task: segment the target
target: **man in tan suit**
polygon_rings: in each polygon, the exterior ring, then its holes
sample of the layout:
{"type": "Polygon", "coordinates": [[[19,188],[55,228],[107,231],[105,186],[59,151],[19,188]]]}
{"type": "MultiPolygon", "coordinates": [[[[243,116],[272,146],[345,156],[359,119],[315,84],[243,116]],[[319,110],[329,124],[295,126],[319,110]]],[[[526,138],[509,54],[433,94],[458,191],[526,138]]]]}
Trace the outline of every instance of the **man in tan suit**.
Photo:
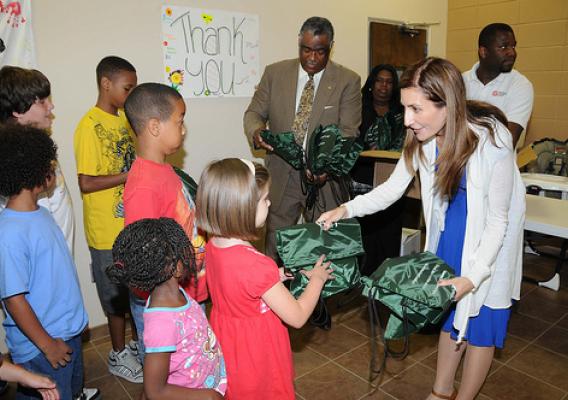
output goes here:
{"type": "MultiPolygon", "coordinates": [[[[306,196],[303,190],[300,173],[279,157],[271,153],[272,148],[260,138],[261,129],[269,129],[274,133],[295,131],[297,143],[305,149],[311,133],[319,126],[337,124],[345,137],[358,136],[361,117],[360,77],[354,72],[329,60],[334,38],[333,28],[329,20],[319,17],[312,17],[304,22],[299,34],[299,58],[286,60],[267,66],[249,106],[244,115],[244,128],[248,137],[256,148],[262,148],[268,151],[265,162],[272,178],[270,193],[271,206],[267,224],[266,253],[276,260],[277,254],[275,247],[275,229],[295,224],[305,208],[306,196]]],[[[320,198],[313,211],[305,214],[306,220],[315,220],[323,212],[334,208],[348,199],[348,193],[335,181],[324,175],[314,176],[308,170],[305,177],[314,183],[323,184],[319,194],[320,198]]]]}

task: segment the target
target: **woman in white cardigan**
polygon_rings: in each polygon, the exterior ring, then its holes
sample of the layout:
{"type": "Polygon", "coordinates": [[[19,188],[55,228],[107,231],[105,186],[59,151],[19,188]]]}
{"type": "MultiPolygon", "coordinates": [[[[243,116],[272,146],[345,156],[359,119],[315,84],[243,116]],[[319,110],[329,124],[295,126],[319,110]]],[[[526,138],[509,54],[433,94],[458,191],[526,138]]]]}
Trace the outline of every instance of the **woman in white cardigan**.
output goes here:
{"type": "Polygon", "coordinates": [[[401,158],[390,178],[372,191],[320,216],[318,221],[327,229],[336,221],[342,218],[367,215],[385,209],[402,196],[418,169],[420,178],[422,200],[427,232],[425,250],[436,253],[456,270],[456,278],[438,282],[441,286],[454,285],[457,304],[443,327],[439,341],[436,379],[429,399],[474,399],[484,382],[492,362],[495,347],[503,347],[512,300],[519,300],[522,265],[522,240],[525,206],[524,187],[515,161],[511,133],[507,130],[505,116],[496,108],[484,103],[466,101],[465,88],[460,71],[446,59],[427,58],[406,70],[401,80],[401,101],[405,109],[405,124],[409,129],[401,158]],[[465,357],[459,393],[454,387],[456,371],[464,353],[465,357]]]}

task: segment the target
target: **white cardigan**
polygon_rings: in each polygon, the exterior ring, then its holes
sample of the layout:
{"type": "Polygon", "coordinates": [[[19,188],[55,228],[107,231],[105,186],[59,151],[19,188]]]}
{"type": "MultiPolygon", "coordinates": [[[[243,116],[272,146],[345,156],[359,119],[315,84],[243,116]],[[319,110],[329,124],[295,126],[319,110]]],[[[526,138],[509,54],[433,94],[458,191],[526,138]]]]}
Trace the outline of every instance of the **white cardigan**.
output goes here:
{"type": "MultiPolygon", "coordinates": [[[[471,279],[475,288],[458,302],[453,326],[459,331],[457,342],[461,342],[466,332],[469,317],[477,316],[482,305],[497,309],[510,308],[511,299],[519,299],[522,274],[522,260],[523,230],[525,210],[525,189],[513,153],[511,135],[505,126],[496,122],[495,129],[497,147],[491,143],[488,133],[483,127],[469,124],[479,139],[478,146],[467,162],[467,201],[468,209],[460,275],[471,279]]],[[[449,203],[434,191],[435,173],[436,142],[434,137],[421,145],[426,159],[422,163],[416,154],[413,159],[414,172],[409,173],[402,156],[387,181],[367,194],[359,196],[345,204],[349,217],[367,215],[385,209],[401,197],[418,169],[420,176],[422,202],[426,226],[426,237],[425,250],[436,254],[440,234],[444,229],[445,213],[449,203]]]]}

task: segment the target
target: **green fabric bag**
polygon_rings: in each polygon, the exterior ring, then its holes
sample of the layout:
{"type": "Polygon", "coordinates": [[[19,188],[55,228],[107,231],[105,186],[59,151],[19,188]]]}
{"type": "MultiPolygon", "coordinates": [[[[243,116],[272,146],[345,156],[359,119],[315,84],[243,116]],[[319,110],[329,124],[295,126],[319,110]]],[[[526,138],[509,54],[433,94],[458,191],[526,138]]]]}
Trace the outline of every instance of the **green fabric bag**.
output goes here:
{"type": "Polygon", "coordinates": [[[360,275],[357,260],[357,256],[364,253],[362,242],[360,226],[356,219],[346,219],[338,222],[336,226],[325,232],[320,226],[314,223],[300,224],[276,230],[277,249],[285,267],[289,269],[294,275],[294,279],[290,285],[290,291],[296,298],[300,296],[308,283],[308,279],[299,272],[303,269],[310,270],[321,255],[326,254],[326,261],[331,261],[331,266],[333,270],[334,279],[327,282],[323,288],[321,297],[325,298],[354,287],[360,284],[360,275]]]}
{"type": "Polygon", "coordinates": [[[304,166],[304,153],[302,147],[296,143],[294,134],[293,132],[273,133],[268,130],[262,130],[261,135],[262,139],[268,144],[273,147],[273,152],[287,162],[294,168],[298,170],[302,169],[304,166]]]}
{"type": "Polygon", "coordinates": [[[195,199],[197,193],[198,185],[194,179],[182,170],[181,169],[174,166],[173,168],[175,172],[180,178],[184,187],[189,193],[190,194],[192,199],[195,199]]]}
{"type": "Polygon", "coordinates": [[[419,330],[426,325],[438,323],[452,304],[455,292],[452,286],[437,287],[437,282],[441,279],[449,279],[454,277],[454,271],[441,259],[429,252],[424,252],[396,258],[388,259],[369,277],[362,277],[364,295],[371,299],[378,300],[392,311],[384,333],[384,338],[388,340],[406,337],[410,334],[419,330]]]}
{"type": "Polygon", "coordinates": [[[307,166],[313,174],[320,175],[324,173],[336,177],[347,175],[354,165],[363,147],[355,138],[345,138],[337,125],[333,124],[324,127],[320,125],[312,134],[309,139],[307,155],[307,166]]]}

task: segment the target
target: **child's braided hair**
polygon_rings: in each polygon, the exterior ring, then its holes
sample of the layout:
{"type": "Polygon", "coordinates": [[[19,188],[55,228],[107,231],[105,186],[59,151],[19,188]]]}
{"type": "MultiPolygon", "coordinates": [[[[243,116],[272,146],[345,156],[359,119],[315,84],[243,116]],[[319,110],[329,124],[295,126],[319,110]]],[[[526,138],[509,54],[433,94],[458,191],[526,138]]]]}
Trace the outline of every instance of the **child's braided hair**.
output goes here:
{"type": "Polygon", "coordinates": [[[113,264],[108,267],[106,271],[111,280],[116,283],[121,283],[131,288],[146,291],[151,291],[157,286],[171,278],[175,273],[178,263],[181,263],[183,272],[180,281],[181,286],[191,277],[193,282],[197,282],[196,277],[197,273],[193,247],[186,234],[177,222],[169,218],[160,218],[158,219],[143,219],[126,226],[119,234],[113,246],[113,264]]]}

